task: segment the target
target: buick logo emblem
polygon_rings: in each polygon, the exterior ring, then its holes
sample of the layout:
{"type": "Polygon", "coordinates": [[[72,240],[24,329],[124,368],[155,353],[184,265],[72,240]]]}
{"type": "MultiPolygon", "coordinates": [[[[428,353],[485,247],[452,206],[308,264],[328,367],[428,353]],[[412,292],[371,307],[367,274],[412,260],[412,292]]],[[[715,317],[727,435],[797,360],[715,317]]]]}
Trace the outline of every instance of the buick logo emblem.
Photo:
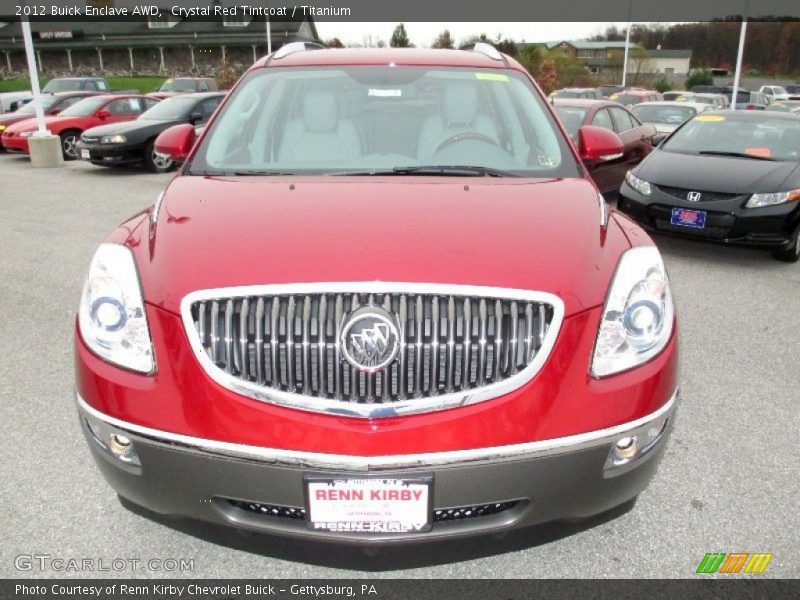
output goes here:
{"type": "Polygon", "coordinates": [[[701,198],[701,192],[692,191],[688,193],[686,197],[688,201],[694,202],[698,202],[701,198]]]}
{"type": "Polygon", "coordinates": [[[397,327],[393,316],[382,308],[369,306],[360,308],[347,317],[341,331],[340,344],[344,358],[352,365],[363,372],[374,373],[391,363],[397,355],[399,348],[399,336],[397,327]]]}

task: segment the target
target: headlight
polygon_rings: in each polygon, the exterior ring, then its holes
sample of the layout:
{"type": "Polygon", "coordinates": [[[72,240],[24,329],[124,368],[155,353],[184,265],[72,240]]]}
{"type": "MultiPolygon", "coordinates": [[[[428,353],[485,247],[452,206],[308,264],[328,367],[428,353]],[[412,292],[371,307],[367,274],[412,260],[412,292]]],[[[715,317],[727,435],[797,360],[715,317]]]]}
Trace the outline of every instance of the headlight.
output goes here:
{"type": "Polygon", "coordinates": [[[118,135],[104,136],[101,139],[101,144],[122,144],[127,142],[126,136],[117,134],[118,135]]]}
{"type": "Polygon", "coordinates": [[[591,370],[594,376],[601,377],[627,370],[648,361],[659,353],[669,341],[673,329],[674,308],[667,274],[658,250],[652,246],[633,248],[625,252],[620,260],[605,303],[604,310],[597,336],[591,370]]]}
{"type": "Polygon", "coordinates": [[[790,190],[792,191],[773,193],[763,193],[753,194],[748,200],[746,204],[746,208],[755,208],[776,205],[796,201],[800,198],[800,190],[790,190]]]}
{"type": "Polygon", "coordinates": [[[82,338],[92,351],[108,361],[135,371],[149,373],[154,370],[154,361],[150,336],[137,272],[132,252],[125,246],[107,243],[100,245],[92,260],[80,303],[79,314],[79,327],[82,338]]]}
{"type": "Polygon", "coordinates": [[[20,133],[20,136],[23,137],[27,138],[32,136],[35,132],[36,131],[24,131],[20,133]]]}
{"type": "Polygon", "coordinates": [[[632,171],[628,171],[625,176],[625,179],[629,186],[641,194],[645,196],[650,196],[652,191],[650,183],[637,177],[630,172],[632,171]]]}

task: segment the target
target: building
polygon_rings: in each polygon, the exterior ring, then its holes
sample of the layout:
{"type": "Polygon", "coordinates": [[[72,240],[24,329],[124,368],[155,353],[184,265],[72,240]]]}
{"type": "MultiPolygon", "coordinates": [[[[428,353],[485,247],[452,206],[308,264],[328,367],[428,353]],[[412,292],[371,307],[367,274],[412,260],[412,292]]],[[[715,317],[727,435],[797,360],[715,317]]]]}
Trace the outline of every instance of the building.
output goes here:
{"type": "MultiPolygon", "coordinates": [[[[177,17],[163,13],[159,17],[115,22],[97,20],[31,23],[35,53],[40,72],[45,76],[102,74],[143,75],[214,74],[223,61],[239,66],[249,65],[267,53],[266,17],[221,17],[216,20],[202,20],[177,17]]],[[[20,22],[0,22],[0,77],[26,73],[27,68],[20,22]]],[[[295,20],[269,22],[273,50],[290,41],[319,41],[316,28],[310,16],[295,20]]]]}

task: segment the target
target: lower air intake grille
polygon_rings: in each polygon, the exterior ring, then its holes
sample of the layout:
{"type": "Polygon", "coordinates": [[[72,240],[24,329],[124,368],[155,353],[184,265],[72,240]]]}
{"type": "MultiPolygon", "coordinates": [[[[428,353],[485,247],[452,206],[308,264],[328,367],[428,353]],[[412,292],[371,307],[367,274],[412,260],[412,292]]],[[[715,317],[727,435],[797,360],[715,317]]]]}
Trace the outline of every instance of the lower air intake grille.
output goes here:
{"type": "MultiPolygon", "coordinates": [[[[489,288],[463,288],[459,286],[417,286],[413,292],[371,292],[354,284],[354,292],[309,293],[296,286],[297,292],[256,293],[256,289],[198,292],[185,299],[182,309],[187,330],[206,370],[222,385],[262,400],[324,412],[337,412],[336,407],[366,405],[428,404],[435,410],[447,407],[446,397],[469,398],[471,402],[495,397],[519,386],[532,377],[544,360],[559,329],[562,311],[560,300],[548,294],[489,288]],[[493,390],[481,397],[482,389],[511,380],[516,384],[493,390]],[[464,292],[486,289],[486,295],[464,292]],[[447,294],[436,291],[446,287],[447,294]]],[[[375,415],[363,411],[362,416],[394,416],[389,412],[375,415]]],[[[425,412],[426,407],[406,412],[425,412]]],[[[340,414],[353,414],[342,408],[340,414]]]]}

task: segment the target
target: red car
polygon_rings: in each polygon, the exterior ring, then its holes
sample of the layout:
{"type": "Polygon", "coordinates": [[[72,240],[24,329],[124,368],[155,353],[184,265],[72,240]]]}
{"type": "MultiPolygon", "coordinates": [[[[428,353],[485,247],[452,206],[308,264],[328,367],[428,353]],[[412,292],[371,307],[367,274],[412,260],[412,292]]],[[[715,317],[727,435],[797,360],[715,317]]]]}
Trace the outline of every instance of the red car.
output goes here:
{"type": "MultiPolygon", "coordinates": [[[[61,137],[63,155],[65,160],[78,159],[76,144],[84,130],[100,125],[135,119],[146,110],[156,104],[159,100],[139,95],[108,95],[93,95],[78,102],[56,115],[46,117],[45,122],[47,129],[53,134],[61,137]]],[[[28,138],[38,130],[36,118],[29,118],[5,128],[0,139],[5,150],[12,152],[29,153],[28,138]]]]}
{"type": "MultiPolygon", "coordinates": [[[[42,102],[44,114],[49,116],[58,114],[84,98],[97,92],[87,92],[68,92],[48,94],[42,94],[42,102]]],[[[0,115],[0,136],[10,126],[21,121],[28,120],[35,116],[34,106],[31,102],[11,113],[0,115]]],[[[0,151],[3,147],[0,143],[0,151]]]]}
{"type": "Polygon", "coordinates": [[[553,101],[556,112],[573,141],[578,141],[581,126],[592,125],[616,132],[621,138],[624,148],[620,156],[599,162],[586,161],[586,166],[599,189],[603,193],[615,193],[619,191],[627,171],[640,163],[653,149],[652,141],[657,132],[653,125],[641,123],[630,111],[617,103],[608,101],[565,98],[557,98],[553,101]]]}
{"type": "Polygon", "coordinates": [[[609,99],[629,108],[634,105],[644,102],[659,101],[663,101],[663,95],[655,90],[651,90],[632,88],[609,95],[609,99]]]}
{"type": "MultiPolygon", "coordinates": [[[[291,43],[250,68],[199,135],[191,124],[178,125],[159,135],[155,150],[184,164],[154,205],[111,233],[92,258],[77,317],[75,341],[77,402],[82,428],[98,467],[119,496],[146,509],[265,533],[362,543],[401,543],[469,535],[600,513],[633,501],[651,480],[666,444],[678,395],[676,326],[669,281],[659,252],[641,228],[608,209],[542,92],[520,64],[483,43],[471,50],[373,49],[313,50],[291,43]]],[[[607,129],[585,126],[580,135],[580,153],[593,160],[622,151],[621,140],[607,129]]]]}

